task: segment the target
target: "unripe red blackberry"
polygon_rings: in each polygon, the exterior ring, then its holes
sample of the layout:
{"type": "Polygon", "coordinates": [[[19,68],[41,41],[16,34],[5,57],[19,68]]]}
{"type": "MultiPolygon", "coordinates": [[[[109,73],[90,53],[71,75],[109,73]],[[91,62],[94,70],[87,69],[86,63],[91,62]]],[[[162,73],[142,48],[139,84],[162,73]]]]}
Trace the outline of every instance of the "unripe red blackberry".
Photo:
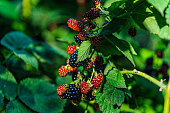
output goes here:
{"type": "Polygon", "coordinates": [[[84,24],[82,22],[78,21],[75,19],[70,19],[67,21],[68,27],[69,27],[75,31],[80,31],[84,28],[84,24]]]}
{"type": "Polygon", "coordinates": [[[90,38],[91,43],[95,46],[99,46],[101,44],[102,38],[101,36],[95,36],[90,38]]]}
{"type": "Polygon", "coordinates": [[[136,36],[137,32],[136,28],[134,27],[132,27],[128,29],[128,34],[132,37],[136,36]]]}
{"type": "Polygon", "coordinates": [[[99,6],[101,4],[101,0],[94,0],[93,4],[96,6],[99,6]]]}
{"type": "Polygon", "coordinates": [[[62,95],[66,92],[67,88],[67,85],[65,84],[61,84],[61,85],[57,87],[57,91],[58,95],[62,95]]]}
{"type": "Polygon", "coordinates": [[[81,40],[85,40],[88,39],[87,34],[86,32],[79,32],[78,34],[78,38],[81,40]]]}
{"type": "Polygon", "coordinates": [[[100,73],[96,76],[98,77],[93,77],[92,82],[94,88],[97,89],[99,88],[102,82],[102,80],[103,78],[101,73],[100,73]]]}
{"type": "Polygon", "coordinates": [[[89,22],[89,20],[91,20],[95,19],[100,16],[100,14],[98,10],[96,9],[98,8],[91,8],[90,11],[86,12],[85,13],[82,17],[82,20],[85,22],[89,22]]]}
{"type": "Polygon", "coordinates": [[[85,66],[84,64],[84,68],[87,69],[91,69],[93,65],[93,62],[92,61],[88,61],[86,64],[85,66]]]}
{"type": "Polygon", "coordinates": [[[82,84],[81,82],[80,88],[82,93],[86,94],[88,94],[86,93],[90,91],[90,87],[88,83],[87,82],[83,82],[82,84]]]}
{"type": "Polygon", "coordinates": [[[95,99],[95,96],[93,94],[93,90],[90,90],[86,95],[86,100],[90,100],[90,101],[95,99]]]}
{"type": "Polygon", "coordinates": [[[68,70],[64,68],[66,67],[64,65],[60,67],[58,72],[59,76],[63,77],[67,76],[68,72],[68,70]]]}
{"type": "Polygon", "coordinates": [[[67,48],[67,53],[70,54],[74,53],[76,50],[76,45],[69,45],[67,48]]]}
{"type": "Polygon", "coordinates": [[[75,84],[70,84],[66,91],[65,97],[67,98],[65,99],[74,100],[79,100],[81,97],[81,89],[75,86],[75,84]]]}

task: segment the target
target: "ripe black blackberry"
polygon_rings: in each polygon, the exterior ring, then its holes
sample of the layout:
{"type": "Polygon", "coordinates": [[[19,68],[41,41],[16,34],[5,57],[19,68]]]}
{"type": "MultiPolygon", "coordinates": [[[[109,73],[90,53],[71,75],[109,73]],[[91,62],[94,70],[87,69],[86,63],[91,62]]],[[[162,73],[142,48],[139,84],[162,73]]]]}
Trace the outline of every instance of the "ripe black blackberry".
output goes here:
{"type": "Polygon", "coordinates": [[[75,84],[70,84],[66,91],[65,98],[71,100],[77,100],[81,99],[81,89],[76,87],[75,84]]]}
{"type": "Polygon", "coordinates": [[[96,9],[98,8],[91,8],[90,11],[86,12],[85,13],[82,17],[84,22],[89,22],[89,20],[91,20],[95,19],[100,16],[100,14],[98,10],[96,9]]]}
{"type": "Polygon", "coordinates": [[[70,66],[74,68],[75,67],[79,67],[84,65],[85,63],[85,61],[75,62],[77,61],[78,51],[76,51],[72,54],[71,54],[69,62],[70,66]]]}
{"type": "Polygon", "coordinates": [[[86,100],[90,100],[90,101],[95,99],[95,96],[92,95],[92,90],[90,91],[86,94],[86,100]]]}
{"type": "Polygon", "coordinates": [[[72,77],[72,81],[74,81],[78,79],[77,73],[78,74],[77,72],[73,72],[72,77]]]}
{"type": "Polygon", "coordinates": [[[131,37],[135,37],[137,33],[137,31],[135,27],[131,27],[128,29],[128,33],[131,37]]]}
{"type": "Polygon", "coordinates": [[[78,34],[77,33],[74,37],[76,43],[80,46],[80,44],[81,44],[83,40],[81,40],[78,38],[78,34]]]}

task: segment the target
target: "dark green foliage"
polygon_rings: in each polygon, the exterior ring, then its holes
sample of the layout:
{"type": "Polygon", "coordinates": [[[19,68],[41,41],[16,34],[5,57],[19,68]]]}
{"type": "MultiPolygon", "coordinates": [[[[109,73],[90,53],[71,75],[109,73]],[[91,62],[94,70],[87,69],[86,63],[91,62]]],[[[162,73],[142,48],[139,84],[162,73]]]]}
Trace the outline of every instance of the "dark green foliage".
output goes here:
{"type": "Polygon", "coordinates": [[[7,104],[6,109],[6,113],[32,113],[32,111],[27,108],[25,108],[27,107],[18,101],[16,100],[14,101],[12,101],[7,104]]]}
{"type": "Polygon", "coordinates": [[[8,71],[9,70],[4,67],[5,66],[0,65],[0,91],[2,91],[2,92],[6,98],[10,100],[14,100],[17,95],[17,86],[18,88],[16,80],[12,74],[12,73],[8,71]]]}
{"type": "Polygon", "coordinates": [[[19,96],[19,97],[23,103],[27,105],[30,108],[38,112],[43,113],[47,112],[50,113],[58,113],[62,111],[64,106],[65,101],[60,99],[56,92],[56,87],[53,85],[49,83],[42,80],[36,79],[27,78],[20,83],[19,88],[19,92],[18,90],[19,96]]]}
{"type": "MultiPolygon", "coordinates": [[[[170,9],[169,0],[100,0],[103,7],[99,7],[103,10],[98,9],[101,14],[101,18],[94,19],[91,24],[86,23],[87,26],[92,24],[96,25],[94,29],[86,29],[90,35],[89,34],[89,39],[95,35],[103,37],[100,45],[94,47],[89,40],[85,41],[78,41],[78,37],[73,37],[76,33],[71,31],[67,26],[67,21],[70,17],[81,21],[82,14],[92,8],[92,1],[84,0],[84,3],[79,0],[65,0],[61,1],[49,0],[0,0],[0,61],[0,112],[5,113],[56,113],[67,112],[74,113],[83,112],[87,109],[88,113],[114,113],[141,112],[152,113],[150,112],[162,113],[163,109],[163,96],[153,84],[148,81],[132,75],[126,74],[123,76],[120,72],[121,70],[134,69],[151,73],[152,76],[160,81],[160,79],[166,79],[164,83],[168,82],[170,62],[170,9]],[[73,84],[72,77],[73,73],[69,73],[66,77],[62,78],[58,76],[58,68],[62,65],[66,65],[66,61],[69,57],[66,51],[67,46],[72,44],[80,45],[77,56],[77,62],[82,62],[90,56],[92,55],[91,61],[93,61],[94,56],[100,55],[104,58],[104,62],[100,71],[103,75],[103,81],[101,87],[97,90],[95,95],[92,89],[87,100],[95,99],[96,95],[96,103],[100,106],[100,111],[95,111],[97,108],[93,101],[83,101],[76,107],[69,104],[72,103],[61,99],[56,92],[56,86],[63,84],[73,84]],[[132,37],[128,35],[128,28],[135,27],[137,31],[136,35],[132,37]],[[149,58],[153,60],[151,65],[148,66],[148,62],[149,58]],[[95,55],[90,53],[94,50],[95,55]],[[157,54],[161,52],[161,57],[157,54]],[[166,68],[162,67],[166,64],[166,68]]],[[[91,73],[96,74],[93,69],[84,71],[82,67],[77,69],[79,70],[85,79],[90,79],[91,73]]],[[[92,67],[98,68],[94,63],[92,67]]]]}
{"type": "Polygon", "coordinates": [[[4,94],[3,96],[2,92],[0,92],[0,106],[1,108],[4,104],[4,94]]]}

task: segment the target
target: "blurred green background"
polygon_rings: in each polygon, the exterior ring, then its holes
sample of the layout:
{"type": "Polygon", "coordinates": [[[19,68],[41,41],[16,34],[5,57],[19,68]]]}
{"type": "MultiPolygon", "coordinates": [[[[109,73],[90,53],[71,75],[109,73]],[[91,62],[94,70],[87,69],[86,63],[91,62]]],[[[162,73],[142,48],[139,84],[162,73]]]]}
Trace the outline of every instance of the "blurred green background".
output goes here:
{"type": "MultiPolygon", "coordinates": [[[[75,32],[67,27],[67,20],[70,18],[76,18],[80,21],[82,14],[90,9],[93,5],[91,0],[0,0],[0,40],[8,33],[12,31],[20,31],[24,33],[37,43],[29,47],[34,51],[32,52],[38,60],[39,66],[39,70],[37,70],[33,67],[27,64],[23,63],[23,61],[14,55],[11,55],[11,51],[4,47],[5,46],[0,45],[0,61],[5,62],[5,66],[13,73],[15,77],[18,82],[26,78],[30,77],[42,79],[57,85],[61,85],[60,81],[65,81],[65,79],[61,80],[58,76],[58,69],[61,65],[66,64],[66,61],[69,56],[66,52],[67,46],[71,44],[75,44],[74,39],[75,32]]],[[[151,34],[144,28],[137,27],[137,35],[133,38],[128,35],[128,29],[132,26],[128,26],[119,33],[122,39],[130,42],[134,47],[138,55],[134,57],[137,69],[157,78],[158,80],[165,79],[165,83],[168,79],[170,74],[170,42],[160,39],[157,35],[151,34]]],[[[128,88],[131,92],[133,98],[127,98],[125,103],[122,105],[121,109],[122,113],[161,113],[163,109],[163,96],[162,92],[159,92],[158,87],[146,80],[135,76],[133,79],[128,79],[127,83],[129,86],[128,88]]],[[[71,101],[67,101],[63,113],[83,113],[85,109],[87,104],[86,102],[82,102],[77,106],[72,105],[71,101]]],[[[129,69],[133,69],[133,66],[129,65],[128,61],[119,61],[120,57],[114,57],[114,58],[119,66],[123,68],[129,69]]],[[[100,113],[98,106],[93,100],[89,105],[88,110],[89,113],[100,113]]],[[[104,6],[108,6],[113,2],[110,0],[103,0],[104,6]]],[[[95,21],[97,21],[99,25],[104,22],[104,18],[99,18],[95,21]]],[[[70,75],[68,78],[68,82],[71,78],[70,75]]]]}

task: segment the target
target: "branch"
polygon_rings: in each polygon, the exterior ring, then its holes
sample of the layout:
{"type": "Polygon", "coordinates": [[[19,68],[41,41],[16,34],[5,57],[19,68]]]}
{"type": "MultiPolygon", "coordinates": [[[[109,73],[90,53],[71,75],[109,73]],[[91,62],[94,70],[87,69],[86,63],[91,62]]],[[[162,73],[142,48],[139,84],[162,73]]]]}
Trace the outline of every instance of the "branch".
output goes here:
{"type": "Polygon", "coordinates": [[[167,86],[165,85],[161,82],[154,78],[142,72],[138,71],[135,69],[134,70],[120,71],[121,74],[135,74],[140,76],[148,80],[158,86],[162,89],[163,87],[163,89],[167,86]]]}
{"type": "Polygon", "coordinates": [[[170,113],[170,78],[167,86],[165,90],[165,98],[164,105],[164,109],[163,113],[170,113]]]}

